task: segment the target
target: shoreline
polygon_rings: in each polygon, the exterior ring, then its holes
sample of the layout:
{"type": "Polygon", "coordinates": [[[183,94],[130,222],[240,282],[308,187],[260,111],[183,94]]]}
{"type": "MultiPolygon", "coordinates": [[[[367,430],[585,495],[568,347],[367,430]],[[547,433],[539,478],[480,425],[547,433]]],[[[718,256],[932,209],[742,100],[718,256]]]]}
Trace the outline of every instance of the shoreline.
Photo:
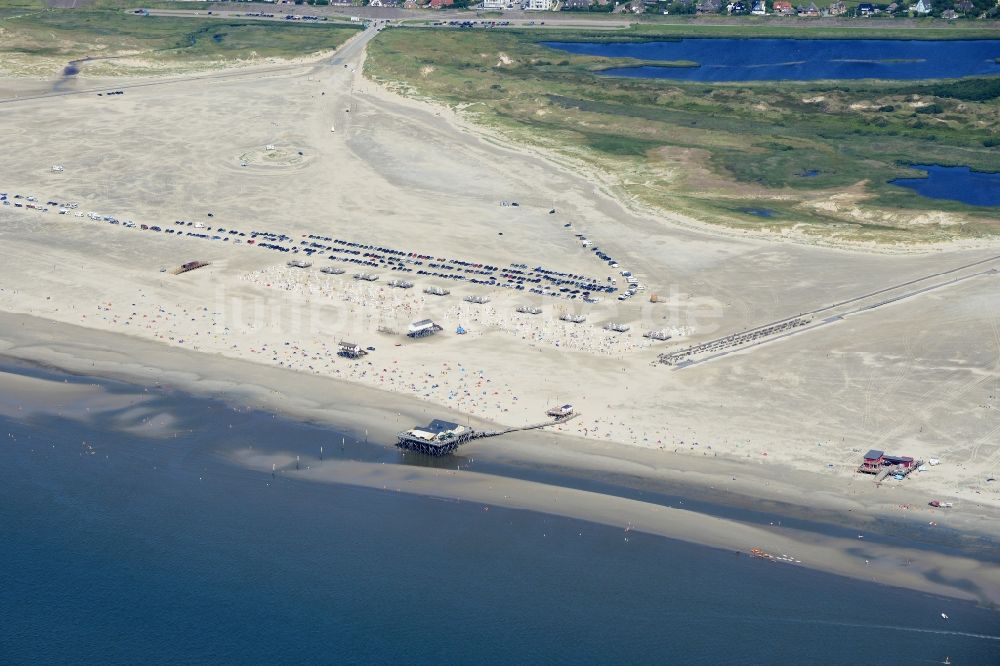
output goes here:
{"type": "MultiPolygon", "coordinates": [[[[779,513],[789,505],[820,516],[819,521],[869,531],[862,550],[856,540],[788,527],[771,528],[638,499],[469,470],[362,463],[339,464],[336,468],[288,473],[313,483],[344,483],[425,495],[442,495],[612,525],[720,549],[748,552],[751,546],[800,559],[803,566],[859,579],[871,579],[874,572],[862,560],[882,562],[875,574],[878,583],[971,600],[991,608],[1000,602],[1000,566],[971,557],[942,553],[929,548],[878,544],[879,505],[834,497],[827,488],[813,488],[802,503],[804,489],[783,478],[790,471],[714,460],[708,463],[665,452],[636,449],[622,445],[603,446],[559,433],[541,433],[528,436],[508,436],[479,445],[467,445],[455,459],[458,467],[466,456],[496,462],[535,466],[574,478],[628,477],[672,493],[700,487],[704,494],[739,505],[746,500],[779,513]],[[750,483],[724,483],[726,475],[753,476],[750,483]],[[932,580],[934,571],[949,570],[949,580],[932,580]]],[[[190,394],[243,403],[316,424],[354,433],[360,439],[364,432],[373,445],[390,447],[394,432],[431,416],[421,401],[328,378],[297,376],[294,372],[221,357],[168,348],[113,333],[98,332],[21,315],[0,314],[0,355],[83,376],[107,377],[134,384],[173,387],[190,394]]],[[[947,514],[950,528],[966,533],[990,523],[979,517],[947,514]]],[[[231,463],[263,472],[280,457],[233,456],[231,463]]],[[[463,418],[450,410],[432,407],[434,417],[463,418]]],[[[895,524],[905,531],[907,522],[901,515],[895,524]]],[[[892,500],[896,504],[906,492],[895,491],[892,500]]],[[[982,534],[982,539],[995,540],[995,534],[982,534]]]]}
{"type": "MultiPolygon", "coordinates": [[[[973,259],[959,249],[913,257],[867,257],[862,252],[732,237],[716,228],[695,232],[653,216],[639,216],[602,181],[519,145],[503,145],[450,109],[402,98],[347,67],[350,61],[212,89],[213,95],[195,96],[168,85],[127,96],[99,115],[97,98],[0,106],[25,127],[9,187],[63,189],[40,194],[162,225],[179,215],[252,231],[279,217],[287,239],[330,234],[393,246],[434,239],[437,253],[503,265],[516,259],[590,275],[596,266],[561,223],[566,219],[596,237],[660,294],[670,290],[670,308],[642,304],[590,308],[594,328],[571,330],[554,316],[570,301],[552,301],[552,318],[520,323],[510,313],[524,298],[495,296],[496,305],[476,310],[447,300],[433,302],[284,267],[282,261],[243,246],[123,232],[56,217],[48,225],[11,213],[0,301],[0,354],[89,377],[111,377],[142,386],[164,386],[348,431],[389,452],[396,432],[438,417],[472,425],[532,423],[550,405],[572,401],[584,417],[550,430],[470,443],[443,465],[350,465],[328,477],[298,475],[316,483],[350,483],[425,495],[447,494],[527,511],[549,512],[744,553],[753,547],[794,556],[816,570],[993,604],[1000,600],[999,567],[967,553],[995,548],[1000,528],[1000,497],[993,483],[996,355],[981,342],[993,334],[990,284],[963,283],[965,298],[917,300],[757,351],[739,353],[700,372],[668,373],[653,364],[652,349],[600,332],[601,317],[647,326],[696,321],[704,305],[715,317],[696,332],[703,339],[718,328],[735,329],[940,270],[943,262],[973,259]],[[876,488],[870,476],[855,474],[859,455],[872,446],[946,461],[918,480],[876,488]],[[253,92],[260,106],[238,134],[184,121],[188,112],[204,118],[253,92]],[[450,327],[470,324],[471,334],[418,343],[379,334],[427,315],[450,327]],[[670,496],[799,519],[801,528],[667,507],[670,496]],[[238,163],[246,151],[277,143],[310,159],[263,173],[238,163]],[[62,154],[77,137],[49,122],[69,109],[94,126],[79,156],[62,154]],[[337,336],[380,348],[367,362],[349,363],[334,355],[337,336]],[[174,281],[163,273],[196,257],[212,266],[174,281]],[[292,102],[310,111],[292,123],[276,119],[292,102]],[[477,177],[482,163],[502,166],[492,180],[477,177]],[[164,122],[146,127],[144,112],[155,105],[164,122]],[[929,508],[930,498],[960,500],[949,510],[929,508]],[[545,474],[583,480],[582,486],[550,483],[545,474]],[[136,176],[125,187],[113,180],[126,167],[136,176]],[[112,142],[117,161],[105,160],[102,141],[112,142]],[[514,196],[522,203],[516,210],[496,203],[514,196]],[[54,176],[47,165],[65,163],[67,173],[54,176]],[[933,316],[941,327],[912,326],[933,316]],[[601,483],[629,492],[593,491],[601,483]],[[837,526],[834,536],[810,525],[837,526]],[[426,146],[442,148],[429,161],[426,146]],[[161,173],[176,174],[167,189],[161,173]]],[[[265,472],[275,461],[230,455],[230,463],[265,472]]],[[[349,41],[338,57],[354,58],[360,51],[349,41]]]]}
{"type": "MultiPolygon", "coordinates": [[[[884,336],[883,322],[923,316],[930,299],[909,302],[877,316],[861,315],[803,339],[793,338],[754,352],[741,350],[742,364],[719,362],[702,372],[664,373],[645,356],[645,342],[605,336],[597,329],[581,334],[553,321],[563,302],[553,302],[553,317],[541,325],[506,318],[513,299],[501,296],[481,313],[457,307],[363,292],[340,283],[318,284],[313,275],[271,265],[271,258],[244,250],[223,253],[218,245],[198,248],[215,266],[190,278],[190,288],[174,289],[146,267],[109,260],[91,237],[118,242],[166,265],[190,259],[193,240],[176,245],[185,254],[147,236],[96,234],[63,218],[41,228],[20,217],[10,226],[9,281],[0,297],[6,310],[159,342],[170,347],[193,345],[194,349],[263,366],[295,367],[299,382],[307,374],[335,375],[357,385],[383,389],[480,414],[504,425],[519,425],[543,410],[554,397],[569,397],[587,416],[565,428],[588,437],[599,451],[608,440],[607,457],[619,457],[625,449],[646,448],[654,458],[665,449],[691,449],[686,461],[696,456],[783,463],[811,475],[822,470],[822,462],[802,453],[803,447],[827,446],[816,453],[840,473],[841,489],[850,486],[856,459],[870,444],[891,445],[890,438],[926,457],[948,457],[959,464],[936,469],[923,491],[955,498],[960,491],[969,506],[986,503],[997,509],[996,490],[983,484],[983,456],[967,469],[956,447],[969,436],[943,436],[941,430],[959,431],[934,422],[931,437],[890,417],[889,430],[867,413],[873,408],[868,388],[875,377],[871,362],[883,369],[885,390],[893,390],[896,359],[913,351],[886,344],[850,346],[838,332],[854,324],[875,341],[884,336]],[[398,310],[386,319],[397,327],[417,315],[440,317],[447,326],[463,323],[481,329],[463,338],[445,338],[428,345],[404,345],[396,351],[374,330],[388,306],[398,310]],[[327,344],[336,334],[380,343],[379,368],[336,362],[327,344]],[[790,398],[783,434],[772,416],[762,423],[759,404],[739,404],[763,386],[771,386],[790,398]],[[831,396],[842,391],[841,374],[857,397],[838,419],[828,419],[828,406],[813,400],[811,390],[795,390],[818,380],[831,396]],[[66,266],[77,265],[88,246],[101,254],[87,257],[91,277],[76,275],[67,283],[61,271],[39,270],[36,251],[39,238],[50,244],[46,255],[66,266]],[[814,410],[818,428],[804,437],[799,426],[803,408],[814,410]],[[719,428],[716,409],[723,406],[743,418],[719,428]],[[514,371],[510,358],[525,358],[526,352],[537,360],[514,371]],[[110,289],[101,275],[130,276],[110,289]],[[836,352],[823,361],[815,353],[818,344],[836,352]],[[291,309],[289,326],[279,326],[286,306],[291,309]],[[671,405],[671,418],[661,418],[660,405],[671,405]],[[214,313],[203,306],[214,289],[214,313]],[[259,312],[274,320],[265,326],[258,322],[259,312]],[[826,364],[819,376],[814,369],[818,362],[826,364]],[[865,409],[860,429],[855,416],[865,409]],[[782,365],[775,369],[772,361],[780,355],[782,365]]],[[[859,253],[810,249],[744,239],[730,247],[722,233],[691,235],[677,227],[662,233],[663,224],[639,218],[632,234],[663,233],[654,245],[686,243],[687,249],[670,257],[694,267],[685,274],[661,276],[663,257],[651,254],[628,266],[657,290],[672,289],[669,308],[600,306],[591,309],[596,317],[624,318],[651,327],[668,318],[680,324],[697,319],[702,308],[713,317],[701,329],[680,334],[695,342],[720,329],[734,330],[852,295],[848,286],[824,295],[815,274],[828,270],[823,281],[870,289],[869,285],[938,268],[937,256],[960,259],[959,249],[945,255],[924,253],[919,259],[897,257],[881,266],[859,253]],[[796,262],[802,288],[790,298],[779,286],[763,284],[763,301],[741,302],[756,295],[742,292],[742,279],[758,280],[759,262],[796,262]],[[713,264],[714,252],[748,257],[740,262],[713,264]],[[841,264],[849,259],[865,263],[853,270],[841,264]],[[806,252],[801,257],[776,255],[781,251],[806,252]],[[718,284],[718,275],[728,275],[732,284],[718,284]],[[856,281],[857,273],[866,274],[862,285],[856,281]]],[[[374,91],[357,90],[364,80],[357,71],[336,70],[351,81],[351,96],[368,108],[371,103],[394,124],[401,115],[412,119],[423,132],[447,132],[476,153],[487,146],[499,161],[524,155],[514,147],[499,147],[444,110],[400,98],[373,84],[374,91]]],[[[536,225],[529,231],[496,254],[479,239],[476,260],[503,261],[541,243],[558,251],[560,268],[590,273],[593,267],[553,242],[554,234],[536,225]]],[[[923,365],[942,368],[942,375],[964,393],[966,378],[981,385],[990,359],[953,359],[928,346],[923,365]]],[[[387,171],[393,167],[369,145],[366,132],[349,133],[346,151],[340,151],[341,132],[331,135],[325,118],[316,130],[316,152],[319,138],[336,140],[331,151],[387,171]]],[[[565,211],[572,221],[608,222],[610,238],[625,204],[594,187],[594,205],[565,211]]],[[[394,244],[407,235],[389,213],[374,232],[367,222],[360,238],[379,240],[379,231],[394,244]]],[[[308,220],[286,230],[293,235],[324,230],[324,222],[308,220]]],[[[901,415],[940,406],[921,399],[904,406],[901,415]]],[[[466,252],[467,237],[455,236],[443,251],[466,252]]],[[[970,414],[978,420],[993,415],[986,397],[970,414]]],[[[551,171],[552,163],[530,151],[524,161],[551,171]]],[[[408,191],[409,181],[376,181],[376,185],[393,185],[397,194],[408,191]]],[[[437,201],[422,230],[437,229],[437,201]]],[[[128,205],[119,213],[144,219],[141,210],[128,205]]],[[[315,84],[296,75],[289,85],[312,88],[315,84]]],[[[973,429],[972,439],[986,444],[989,437],[973,429]]],[[[976,299],[985,285],[966,286],[976,299]]],[[[485,234],[493,235],[490,217],[484,219],[485,234]]],[[[512,224],[508,216],[494,215],[497,223],[512,224]]],[[[916,375],[914,390],[924,392],[916,375]]],[[[106,201],[83,204],[103,208],[106,201]]],[[[340,105],[332,94],[327,105],[340,105]]],[[[483,213],[497,210],[485,203],[483,213]]]]}

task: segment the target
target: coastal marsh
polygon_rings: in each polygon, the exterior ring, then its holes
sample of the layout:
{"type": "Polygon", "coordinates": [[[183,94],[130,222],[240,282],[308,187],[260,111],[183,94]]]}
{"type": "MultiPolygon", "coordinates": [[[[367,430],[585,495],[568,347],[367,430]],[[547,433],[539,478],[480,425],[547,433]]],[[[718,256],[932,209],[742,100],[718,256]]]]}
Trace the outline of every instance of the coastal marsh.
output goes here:
{"type": "MultiPolygon", "coordinates": [[[[913,163],[963,164],[982,171],[1000,170],[994,144],[1000,134],[1000,77],[931,82],[896,81],[704,83],[599,76],[603,68],[641,64],[629,59],[575,55],[544,47],[539,41],[591,39],[589,34],[569,36],[562,31],[449,32],[393,28],[371,43],[365,73],[406,93],[448,103],[508,136],[570,157],[586,168],[605,174],[605,181],[627,198],[655,208],[683,212],[700,220],[753,229],[786,230],[851,241],[922,242],[996,235],[996,210],[922,198],[888,184],[891,179],[914,175],[906,165],[913,163]],[[748,205],[773,209],[781,213],[767,219],[730,213],[748,205]]],[[[600,34],[597,39],[617,39],[619,35],[600,34]]],[[[911,37],[926,37],[925,31],[914,31],[911,37]]]]}

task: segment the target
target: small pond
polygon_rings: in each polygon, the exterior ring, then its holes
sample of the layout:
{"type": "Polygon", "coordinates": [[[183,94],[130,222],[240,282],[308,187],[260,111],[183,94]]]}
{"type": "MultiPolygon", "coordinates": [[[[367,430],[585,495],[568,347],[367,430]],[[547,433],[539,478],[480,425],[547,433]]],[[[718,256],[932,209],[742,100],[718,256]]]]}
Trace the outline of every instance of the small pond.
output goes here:
{"type": "Polygon", "coordinates": [[[927,176],[923,178],[902,178],[889,181],[893,185],[910,188],[920,195],[928,198],[957,201],[976,206],[1000,206],[1000,172],[979,172],[964,166],[953,167],[936,165],[925,165],[913,164],[911,168],[926,172],[927,176]]]}
{"type": "Polygon", "coordinates": [[[772,218],[775,214],[773,210],[765,208],[756,208],[749,207],[737,209],[738,212],[748,215],[764,218],[772,218]]]}

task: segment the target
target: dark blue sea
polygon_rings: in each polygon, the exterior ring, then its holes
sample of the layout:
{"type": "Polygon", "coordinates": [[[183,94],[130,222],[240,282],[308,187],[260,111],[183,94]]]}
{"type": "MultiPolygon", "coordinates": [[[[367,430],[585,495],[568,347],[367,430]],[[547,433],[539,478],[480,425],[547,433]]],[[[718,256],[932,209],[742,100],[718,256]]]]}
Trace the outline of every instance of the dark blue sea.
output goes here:
{"type": "MultiPolygon", "coordinates": [[[[175,417],[168,434],[138,434],[131,407],[89,412],[85,418],[63,406],[16,418],[0,417],[0,563],[0,663],[5,664],[519,664],[644,663],[655,664],[932,664],[950,657],[954,664],[1000,664],[1000,614],[968,603],[884,587],[633,532],[530,512],[349,486],[318,484],[244,469],[229,462],[226,453],[241,448],[311,452],[326,441],[324,465],[349,458],[403,465],[399,451],[262,411],[153,388],[143,409],[175,417]]],[[[98,384],[114,395],[143,391],[117,382],[63,376],[46,370],[20,369],[26,373],[73,383],[98,384]]]]}
{"type": "Polygon", "coordinates": [[[1000,54],[1000,40],[915,40],[733,39],[692,38],[673,41],[602,43],[570,42],[542,42],[546,46],[576,54],[657,61],[694,61],[700,66],[687,68],[647,66],[613,68],[602,70],[604,75],[714,82],[772,80],[881,79],[907,80],[956,78],[1000,73],[1000,65],[995,60],[1000,54]]]}
{"type": "Polygon", "coordinates": [[[928,198],[958,201],[977,206],[1000,206],[1000,172],[976,172],[967,167],[951,167],[935,165],[909,165],[914,169],[926,172],[926,178],[904,178],[892,180],[891,184],[912,189],[918,194],[928,198]]]}

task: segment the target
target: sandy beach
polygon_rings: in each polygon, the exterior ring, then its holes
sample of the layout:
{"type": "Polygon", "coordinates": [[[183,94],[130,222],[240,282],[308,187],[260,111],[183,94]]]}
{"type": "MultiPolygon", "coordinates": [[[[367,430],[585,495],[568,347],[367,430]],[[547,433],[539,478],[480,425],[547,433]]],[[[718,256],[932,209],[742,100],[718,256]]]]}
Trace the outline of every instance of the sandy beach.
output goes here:
{"type": "MultiPolygon", "coordinates": [[[[909,488],[875,489],[866,476],[846,484],[834,476],[810,478],[808,491],[802,487],[802,475],[781,464],[759,464],[750,470],[745,463],[619,445],[555,433],[535,432],[468,446],[445,467],[430,468],[357,462],[321,467],[317,457],[301,459],[290,453],[256,454],[252,448],[231,450],[230,463],[263,473],[277,468],[283,475],[312,483],[336,483],[477,502],[583,519],[632,531],[654,534],[744,553],[759,547],[788,566],[804,566],[865,580],[992,604],[1000,597],[1000,571],[992,557],[996,511],[984,504],[958,511],[935,509],[922,505],[920,491],[909,488]],[[476,459],[568,474],[629,487],[671,493],[738,508],[747,507],[856,531],[858,539],[832,536],[774,523],[769,527],[710,515],[672,505],[465,469],[476,459]],[[913,543],[909,548],[879,541],[888,526],[892,535],[913,543]]],[[[408,397],[280,368],[260,368],[257,364],[184,350],[174,350],[116,334],[85,330],[18,315],[0,315],[5,333],[0,338],[0,355],[91,376],[103,376],[222,399],[235,405],[285,413],[306,421],[345,429],[366,446],[388,447],[399,428],[437,416],[459,420],[467,416],[408,397]]],[[[122,429],[168,437],[174,425],[169,416],[145,411],[143,393],[109,395],[96,390],[3,374],[0,381],[24,395],[23,403],[4,405],[5,411],[24,417],[26,407],[57,409],[64,418],[90,419],[92,413],[115,413],[122,429]]]]}
{"type": "MultiPolygon", "coordinates": [[[[889,253],[825,247],[717,232],[629,208],[584,172],[479,132],[452,111],[398,96],[362,77],[364,34],[327,62],[277,72],[129,88],[112,98],[90,93],[0,103],[8,150],[0,191],[78,206],[65,213],[1,206],[0,353],[85,374],[113,376],[216,395],[351,429],[389,446],[396,431],[439,416],[473,424],[520,425],[537,421],[552,404],[573,403],[581,417],[545,432],[469,444],[461,455],[551,466],[782,504],[861,528],[887,516],[913,525],[997,536],[1000,490],[1000,336],[996,273],[986,273],[806,332],[680,370],[656,363],[656,355],[998,255],[990,246],[889,253]],[[525,292],[380,269],[377,283],[351,279],[361,267],[292,251],[311,235],[484,265],[536,267],[621,284],[628,269],[647,289],[626,302],[607,295],[598,303],[525,292]],[[942,464],[880,487],[855,470],[870,447],[942,464]],[[436,337],[413,341],[403,335],[410,321],[430,317],[444,328],[436,337]],[[336,356],[343,338],[375,350],[358,362],[336,356]],[[285,252],[246,243],[254,231],[281,236],[285,252]],[[621,264],[612,270],[574,236],[582,233],[621,264]],[[209,266],[176,276],[171,270],[190,260],[208,261],[209,266]],[[642,332],[669,329],[672,340],[652,343],[642,332]],[[414,280],[413,290],[387,287],[390,278],[414,280]],[[76,212],[114,216],[118,224],[76,216],[76,212]],[[630,324],[626,334],[602,329],[610,321],[630,324]],[[559,320],[566,312],[586,315],[582,325],[559,320]],[[928,507],[930,499],[955,502],[950,511],[928,507]],[[449,296],[425,295],[426,286],[446,286],[449,296]],[[286,266],[292,258],[312,261],[309,269],[286,266]],[[538,316],[514,312],[527,304],[543,310],[538,316]],[[319,273],[323,266],[342,266],[342,276],[319,273]],[[491,299],[481,306],[462,300],[473,294],[491,299]]],[[[862,579],[873,574],[853,543],[695,520],[682,510],[517,482],[427,471],[401,480],[394,472],[359,468],[339,472],[333,482],[399,485],[404,492],[448,492],[485,502],[558,513],[744,551],[754,546],[795,555],[804,563],[862,579]]],[[[1000,599],[997,567],[957,557],[920,554],[905,572],[876,550],[879,581],[990,602],[1000,599]],[[934,582],[930,572],[946,566],[958,581],[934,582]]],[[[0,90],[38,91],[40,82],[7,79],[0,90]]],[[[234,457],[233,462],[255,468],[270,462],[234,457]]]]}

